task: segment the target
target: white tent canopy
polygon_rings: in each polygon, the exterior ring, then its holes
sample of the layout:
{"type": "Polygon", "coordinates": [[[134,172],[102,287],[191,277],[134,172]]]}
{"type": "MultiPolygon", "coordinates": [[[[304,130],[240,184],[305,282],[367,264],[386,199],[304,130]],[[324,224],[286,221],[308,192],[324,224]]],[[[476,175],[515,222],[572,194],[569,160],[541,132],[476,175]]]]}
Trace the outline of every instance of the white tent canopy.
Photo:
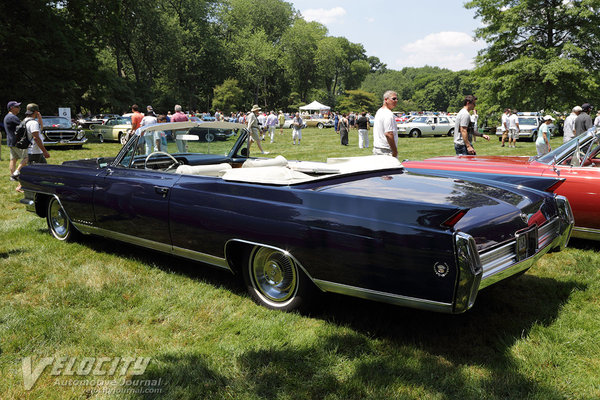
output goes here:
{"type": "Polygon", "coordinates": [[[317,101],[313,101],[313,102],[307,105],[299,107],[299,108],[301,111],[308,110],[318,110],[316,111],[325,110],[330,110],[330,107],[322,104],[317,101]]]}

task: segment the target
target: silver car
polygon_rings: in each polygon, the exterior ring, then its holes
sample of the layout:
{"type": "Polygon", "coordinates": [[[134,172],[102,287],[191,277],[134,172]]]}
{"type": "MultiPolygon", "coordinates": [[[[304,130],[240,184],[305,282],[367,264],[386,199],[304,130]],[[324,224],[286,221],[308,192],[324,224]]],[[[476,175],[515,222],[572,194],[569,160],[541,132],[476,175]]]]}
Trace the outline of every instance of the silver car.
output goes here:
{"type": "Polygon", "coordinates": [[[405,123],[398,124],[398,135],[407,135],[411,137],[432,136],[440,136],[444,135],[451,136],[454,134],[454,122],[450,116],[418,116],[405,123]]]}
{"type": "MultiPolygon", "coordinates": [[[[525,116],[518,115],[519,130],[518,139],[525,139],[529,140],[533,142],[536,141],[539,127],[543,122],[541,116],[533,115],[523,115],[525,116]]],[[[496,135],[501,141],[502,133],[501,126],[496,128],[496,135]]],[[[551,138],[556,128],[553,123],[550,127],[550,132],[551,138]]]]}

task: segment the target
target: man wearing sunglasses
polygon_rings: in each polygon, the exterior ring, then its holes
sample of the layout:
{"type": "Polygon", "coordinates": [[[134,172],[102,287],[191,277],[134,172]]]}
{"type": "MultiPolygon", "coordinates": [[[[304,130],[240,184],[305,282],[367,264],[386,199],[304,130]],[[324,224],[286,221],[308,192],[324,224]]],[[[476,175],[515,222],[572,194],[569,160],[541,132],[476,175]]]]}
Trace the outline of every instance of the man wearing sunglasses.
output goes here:
{"type": "Polygon", "coordinates": [[[394,115],[392,111],[396,106],[398,101],[398,97],[396,92],[388,90],[383,94],[383,106],[376,112],[373,128],[373,154],[380,155],[389,155],[395,157],[398,155],[397,146],[397,126],[394,115]]]}
{"type": "Polygon", "coordinates": [[[456,118],[454,134],[454,144],[456,155],[475,155],[476,153],[472,145],[473,136],[480,136],[489,141],[490,140],[488,135],[479,134],[475,131],[471,120],[470,111],[475,109],[477,97],[471,95],[466,95],[464,102],[464,106],[457,115],[456,118]]]}

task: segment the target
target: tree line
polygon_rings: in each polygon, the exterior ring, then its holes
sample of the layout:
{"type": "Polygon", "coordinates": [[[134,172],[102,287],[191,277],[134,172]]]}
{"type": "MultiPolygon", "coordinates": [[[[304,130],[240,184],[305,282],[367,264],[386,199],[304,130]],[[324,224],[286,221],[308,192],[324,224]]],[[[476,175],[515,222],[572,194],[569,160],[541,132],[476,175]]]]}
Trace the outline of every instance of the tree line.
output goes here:
{"type": "Polygon", "coordinates": [[[0,3],[0,18],[3,28],[0,32],[0,92],[6,101],[15,99],[36,102],[52,113],[60,106],[70,107],[76,112],[122,112],[128,110],[132,103],[151,104],[158,109],[171,109],[176,102],[189,109],[210,110],[246,110],[253,104],[292,111],[306,102],[318,100],[342,111],[374,110],[381,105],[381,94],[388,89],[396,90],[400,98],[398,110],[458,111],[465,94],[477,94],[479,114],[495,115],[506,107],[530,111],[565,111],[586,101],[600,107],[598,89],[600,56],[600,0],[472,0],[465,3],[484,24],[474,34],[488,45],[478,54],[475,70],[457,72],[435,67],[389,69],[377,58],[368,56],[363,46],[341,37],[332,37],[322,24],[305,21],[291,3],[280,0],[25,0],[0,3]]]}

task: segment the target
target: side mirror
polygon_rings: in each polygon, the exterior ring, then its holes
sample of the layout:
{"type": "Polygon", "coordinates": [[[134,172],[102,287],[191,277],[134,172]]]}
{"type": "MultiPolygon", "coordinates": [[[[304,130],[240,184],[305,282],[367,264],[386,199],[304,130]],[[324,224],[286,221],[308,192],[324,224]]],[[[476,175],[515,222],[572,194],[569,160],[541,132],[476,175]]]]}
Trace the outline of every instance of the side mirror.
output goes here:
{"type": "Polygon", "coordinates": [[[97,157],[97,162],[98,168],[102,169],[107,167],[108,166],[108,162],[106,162],[104,157],[99,157],[98,159],[97,157]]]}
{"type": "Polygon", "coordinates": [[[244,157],[248,157],[248,148],[245,147],[240,150],[240,155],[244,157]]]}

